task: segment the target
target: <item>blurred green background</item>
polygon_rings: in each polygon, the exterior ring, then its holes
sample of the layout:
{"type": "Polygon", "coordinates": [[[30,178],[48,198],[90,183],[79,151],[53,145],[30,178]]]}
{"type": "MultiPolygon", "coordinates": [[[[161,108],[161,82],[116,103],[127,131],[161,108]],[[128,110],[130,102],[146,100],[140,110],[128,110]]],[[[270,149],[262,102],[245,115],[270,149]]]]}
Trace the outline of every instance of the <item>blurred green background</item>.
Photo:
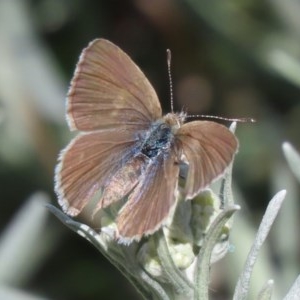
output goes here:
{"type": "MultiPolygon", "coordinates": [[[[284,160],[281,147],[283,141],[290,141],[296,149],[300,147],[300,32],[300,1],[198,0],[175,1],[167,0],[89,0],[0,0],[0,240],[0,292],[5,291],[17,299],[139,299],[125,279],[87,242],[67,229],[45,210],[43,202],[56,203],[53,187],[53,173],[58,153],[71,138],[64,116],[66,92],[81,50],[92,40],[99,37],[109,39],[123,49],[139,65],[151,82],[158,94],[165,112],[170,111],[170,101],[166,62],[166,49],[171,48],[175,108],[178,112],[183,108],[192,114],[210,114],[234,118],[249,117],[257,119],[256,123],[240,123],[236,133],[240,141],[240,150],[235,162],[234,175],[237,202],[243,207],[239,217],[250,220],[245,228],[237,226],[237,241],[249,236],[250,241],[268,202],[276,191],[285,187],[289,192],[285,210],[272,233],[266,255],[272,272],[262,279],[275,278],[279,294],[285,292],[299,272],[299,221],[298,186],[284,160]]],[[[232,242],[236,249],[218,267],[220,271],[216,277],[211,299],[230,299],[231,279],[235,280],[241,267],[239,256],[246,257],[247,243],[232,242]]]]}

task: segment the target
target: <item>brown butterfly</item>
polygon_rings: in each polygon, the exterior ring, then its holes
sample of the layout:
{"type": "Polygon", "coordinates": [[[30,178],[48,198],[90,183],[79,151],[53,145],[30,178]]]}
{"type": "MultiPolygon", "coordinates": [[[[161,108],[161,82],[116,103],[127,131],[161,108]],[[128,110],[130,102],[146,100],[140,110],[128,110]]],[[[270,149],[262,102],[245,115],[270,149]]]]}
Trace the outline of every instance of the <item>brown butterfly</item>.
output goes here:
{"type": "Polygon", "coordinates": [[[188,162],[188,172],[183,193],[186,199],[192,198],[222,174],[233,159],[238,147],[237,139],[225,126],[209,121],[194,121],[184,124],[185,114],[168,113],[164,116],[156,93],[144,74],[122,50],[112,43],[103,39],[98,39],[91,42],[81,55],[67,96],[67,119],[70,129],[81,131],[60,154],[55,176],[55,189],[64,212],[71,216],[79,214],[88,203],[96,199],[94,213],[127,196],[128,200],[121,209],[116,220],[119,240],[130,242],[155,232],[163,225],[175,204],[180,162],[188,162]]]}

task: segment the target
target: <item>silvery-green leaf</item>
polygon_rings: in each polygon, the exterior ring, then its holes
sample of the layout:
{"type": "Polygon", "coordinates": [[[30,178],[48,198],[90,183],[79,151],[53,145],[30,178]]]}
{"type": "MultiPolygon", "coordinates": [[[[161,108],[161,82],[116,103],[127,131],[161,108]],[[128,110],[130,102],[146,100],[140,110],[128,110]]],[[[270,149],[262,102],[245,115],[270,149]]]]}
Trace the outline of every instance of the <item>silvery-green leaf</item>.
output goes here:
{"type": "Polygon", "coordinates": [[[239,209],[239,206],[234,206],[230,208],[227,208],[220,213],[211,225],[211,226],[205,238],[197,259],[197,263],[195,269],[195,281],[194,296],[194,300],[204,300],[208,299],[209,282],[210,266],[211,254],[213,250],[215,245],[218,241],[222,232],[223,228],[228,221],[232,214],[239,209]]]}
{"type": "Polygon", "coordinates": [[[159,230],[154,236],[154,238],[158,255],[159,258],[164,271],[167,275],[170,282],[178,294],[184,294],[188,297],[192,292],[192,285],[186,277],[184,273],[176,266],[171,256],[169,251],[168,246],[163,230],[159,230]]]}
{"type": "Polygon", "coordinates": [[[28,200],[14,217],[1,236],[0,241],[0,284],[6,283],[12,285],[18,285],[27,281],[31,274],[44,256],[48,250],[47,249],[48,242],[44,234],[44,227],[47,217],[47,212],[45,209],[45,205],[49,200],[48,196],[43,193],[36,193],[28,200]],[[42,237],[44,242],[40,244],[42,237]]]}
{"type": "Polygon", "coordinates": [[[274,281],[272,280],[268,280],[267,282],[261,290],[258,295],[257,299],[260,300],[271,300],[272,294],[274,283],[274,281]]]}
{"type": "Polygon", "coordinates": [[[299,299],[300,291],[300,277],[299,275],[293,284],[291,288],[287,294],[284,298],[283,300],[297,300],[299,299]]]}
{"type": "Polygon", "coordinates": [[[270,202],[264,215],[258,231],[254,242],[252,246],[248,256],[242,273],[239,278],[238,282],[236,286],[234,295],[233,300],[241,300],[246,299],[249,288],[250,283],[250,279],[253,269],[255,263],[260,249],[266,238],[277,215],[286,194],[286,190],[282,190],[275,195],[270,202]]]}
{"type": "Polygon", "coordinates": [[[47,298],[29,293],[18,289],[7,286],[1,286],[0,284],[0,299],[7,300],[46,300],[47,298]]]}
{"type": "Polygon", "coordinates": [[[299,154],[290,143],[286,142],[284,142],[282,147],[285,156],[290,168],[298,180],[299,182],[300,180],[300,156],[299,154]]]}

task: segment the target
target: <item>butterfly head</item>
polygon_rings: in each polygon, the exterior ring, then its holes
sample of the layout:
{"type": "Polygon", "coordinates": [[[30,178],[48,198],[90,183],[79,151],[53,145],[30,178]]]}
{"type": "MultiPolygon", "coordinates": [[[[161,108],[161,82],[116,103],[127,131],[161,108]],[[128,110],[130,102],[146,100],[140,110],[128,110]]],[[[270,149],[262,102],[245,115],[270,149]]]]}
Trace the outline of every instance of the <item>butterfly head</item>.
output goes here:
{"type": "Polygon", "coordinates": [[[184,112],[180,112],[182,113],[170,113],[166,114],[163,118],[165,123],[169,125],[170,126],[173,133],[174,135],[178,129],[182,126],[184,122],[186,117],[186,113],[184,112]]]}

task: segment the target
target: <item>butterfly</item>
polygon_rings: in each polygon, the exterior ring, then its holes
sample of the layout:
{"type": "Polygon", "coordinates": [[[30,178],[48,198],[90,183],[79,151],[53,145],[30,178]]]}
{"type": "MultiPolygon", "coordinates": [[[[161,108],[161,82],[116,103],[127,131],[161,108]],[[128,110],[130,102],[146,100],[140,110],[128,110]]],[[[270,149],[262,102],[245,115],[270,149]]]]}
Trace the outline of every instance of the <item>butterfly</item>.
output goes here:
{"type": "Polygon", "coordinates": [[[188,164],[188,171],[182,193],[186,199],[191,199],[222,175],[232,160],[238,148],[238,141],[228,128],[215,122],[200,120],[184,123],[186,114],[172,112],[163,116],[161,106],[156,93],[149,81],[136,64],[117,46],[105,39],[95,39],[84,49],[79,59],[67,96],[67,121],[71,131],[80,132],[60,154],[58,164],[55,171],[55,189],[59,203],[65,213],[71,216],[77,216],[89,202],[94,201],[94,214],[127,196],[127,200],[116,216],[117,240],[138,241],[144,236],[151,235],[163,226],[176,204],[180,166],[184,162],[188,164]]]}

